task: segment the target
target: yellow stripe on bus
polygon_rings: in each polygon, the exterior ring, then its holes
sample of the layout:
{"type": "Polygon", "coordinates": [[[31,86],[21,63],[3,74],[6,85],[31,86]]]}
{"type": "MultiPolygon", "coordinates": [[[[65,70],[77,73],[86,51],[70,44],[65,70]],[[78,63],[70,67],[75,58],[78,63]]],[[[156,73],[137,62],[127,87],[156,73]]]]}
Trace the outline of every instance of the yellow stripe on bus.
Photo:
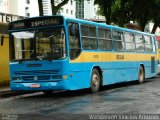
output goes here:
{"type": "Polygon", "coordinates": [[[143,54],[137,53],[114,53],[98,52],[100,53],[96,52],[82,52],[78,58],[74,60],[70,60],[71,63],[87,62],[109,62],[124,61],[151,61],[151,57],[155,57],[155,60],[157,60],[157,54],[145,54],[141,53],[143,54]]]}

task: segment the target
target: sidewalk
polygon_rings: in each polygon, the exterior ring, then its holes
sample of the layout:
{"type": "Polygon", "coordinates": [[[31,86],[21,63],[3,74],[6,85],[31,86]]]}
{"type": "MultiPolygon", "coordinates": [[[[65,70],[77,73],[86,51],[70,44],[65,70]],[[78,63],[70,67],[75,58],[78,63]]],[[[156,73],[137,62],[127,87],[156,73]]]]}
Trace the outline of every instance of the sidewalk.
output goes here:
{"type": "Polygon", "coordinates": [[[11,91],[9,87],[10,86],[2,86],[4,87],[0,86],[0,93],[3,92],[11,91]]]}
{"type": "Polygon", "coordinates": [[[0,94],[2,92],[9,91],[10,91],[9,85],[10,87],[9,82],[9,80],[0,80],[0,94]]]}

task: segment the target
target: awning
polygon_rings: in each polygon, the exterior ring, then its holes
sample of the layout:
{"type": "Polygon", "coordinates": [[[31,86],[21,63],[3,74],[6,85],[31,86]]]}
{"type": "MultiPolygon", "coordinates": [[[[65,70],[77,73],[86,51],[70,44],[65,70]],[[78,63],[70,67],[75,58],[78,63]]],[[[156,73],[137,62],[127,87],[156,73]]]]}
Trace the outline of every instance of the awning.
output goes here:
{"type": "Polygon", "coordinates": [[[7,34],[8,32],[8,24],[6,23],[0,23],[0,34],[7,34]]]}
{"type": "Polygon", "coordinates": [[[156,36],[156,40],[159,41],[160,41],[160,36],[156,36]]]}

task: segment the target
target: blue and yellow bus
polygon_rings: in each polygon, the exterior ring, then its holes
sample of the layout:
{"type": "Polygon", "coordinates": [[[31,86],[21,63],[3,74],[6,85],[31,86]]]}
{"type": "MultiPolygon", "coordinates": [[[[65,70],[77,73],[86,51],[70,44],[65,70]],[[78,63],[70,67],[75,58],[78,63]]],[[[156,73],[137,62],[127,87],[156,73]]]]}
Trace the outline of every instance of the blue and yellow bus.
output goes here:
{"type": "Polygon", "coordinates": [[[66,18],[62,16],[44,16],[42,17],[37,17],[11,22],[9,25],[10,51],[10,74],[11,78],[10,84],[12,90],[34,90],[38,91],[51,92],[54,90],[75,90],[89,88],[93,92],[97,92],[101,86],[130,81],[138,81],[141,83],[147,78],[155,76],[157,72],[157,64],[158,62],[157,57],[156,42],[155,35],[133,30],[118,27],[94,22],[76,19],[66,18]]]}

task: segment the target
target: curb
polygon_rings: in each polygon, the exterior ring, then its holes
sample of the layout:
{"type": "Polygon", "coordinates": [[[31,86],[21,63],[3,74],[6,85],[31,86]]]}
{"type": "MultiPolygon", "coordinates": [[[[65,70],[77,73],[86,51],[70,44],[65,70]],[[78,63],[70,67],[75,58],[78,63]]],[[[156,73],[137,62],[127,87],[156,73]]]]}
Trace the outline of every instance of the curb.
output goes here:
{"type": "Polygon", "coordinates": [[[0,98],[6,98],[14,96],[22,95],[34,93],[35,92],[22,91],[12,91],[9,89],[5,91],[0,91],[0,98]]]}
{"type": "Polygon", "coordinates": [[[28,94],[33,93],[33,91],[12,91],[9,87],[10,83],[9,85],[10,81],[11,80],[0,80],[0,98],[5,98],[14,96],[28,94]]]}
{"type": "Polygon", "coordinates": [[[1,87],[5,87],[9,86],[10,80],[0,80],[0,89],[1,87]]]}

